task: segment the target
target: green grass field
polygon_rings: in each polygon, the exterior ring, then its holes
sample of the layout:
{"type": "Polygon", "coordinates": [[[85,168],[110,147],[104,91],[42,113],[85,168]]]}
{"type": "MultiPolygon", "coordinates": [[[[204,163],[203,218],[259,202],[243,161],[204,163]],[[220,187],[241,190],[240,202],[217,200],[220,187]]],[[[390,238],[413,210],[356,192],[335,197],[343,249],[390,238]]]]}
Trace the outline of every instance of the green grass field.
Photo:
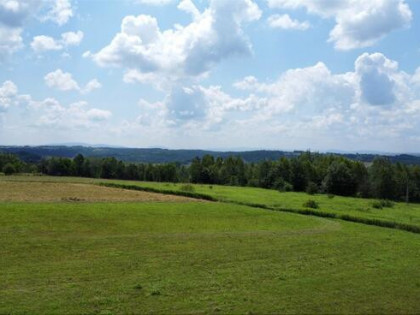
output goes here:
{"type": "MultiPolygon", "coordinates": [[[[212,202],[144,202],[139,195],[139,201],[99,202],[0,202],[0,313],[100,313],[104,314],[125,313],[233,313],[237,314],[296,313],[339,313],[420,314],[420,235],[398,230],[311,216],[264,210],[230,203],[212,202]]],[[[196,191],[241,201],[266,202],[273,205],[283,202],[301,208],[301,201],[322,196],[295,195],[247,188],[196,186],[196,191]]],[[[28,182],[95,183],[100,181],[85,179],[35,177],[9,177],[0,181],[28,182]]],[[[335,197],[329,200],[325,195],[325,202],[331,203],[337,211],[346,211],[357,202],[368,205],[371,201],[335,197]]],[[[404,205],[397,204],[388,211],[397,219],[404,205]]],[[[420,216],[417,205],[409,205],[414,217],[420,216]]],[[[160,188],[175,189],[172,184],[155,184],[160,188]]],[[[156,185],[148,183],[136,183],[140,185],[156,185]]],[[[322,208],[324,199],[319,199],[322,208]]]]}
{"type": "MultiPolygon", "coordinates": [[[[310,199],[316,201],[319,205],[318,212],[330,213],[344,215],[342,214],[369,219],[377,219],[416,226],[420,228],[420,204],[408,204],[400,202],[393,203],[393,207],[389,208],[376,209],[372,206],[375,200],[358,198],[335,196],[331,199],[329,196],[320,194],[316,195],[309,195],[305,193],[287,192],[280,192],[272,190],[258,188],[209,185],[193,185],[195,192],[211,196],[218,200],[222,201],[265,205],[277,209],[304,209],[303,204],[310,199]]],[[[122,184],[136,185],[142,187],[158,189],[162,191],[168,190],[181,191],[183,184],[154,183],[149,182],[113,181],[111,182],[122,184]]]]}
{"type": "MultiPolygon", "coordinates": [[[[319,205],[318,212],[352,216],[369,219],[376,219],[410,225],[420,228],[420,204],[398,202],[394,202],[392,208],[388,208],[376,209],[372,206],[375,200],[369,199],[335,196],[331,199],[326,195],[319,194],[315,195],[309,195],[305,193],[287,192],[257,188],[210,185],[204,185],[194,184],[194,192],[210,196],[220,201],[255,204],[259,204],[278,209],[306,209],[303,205],[309,199],[315,200],[319,205]]],[[[163,192],[168,191],[182,191],[183,184],[148,182],[143,182],[116,180],[111,180],[84,178],[37,176],[10,176],[8,177],[0,177],[0,181],[14,181],[57,182],[74,182],[95,184],[104,183],[111,183],[136,186],[146,188],[150,188],[159,190],[163,192]]]]}

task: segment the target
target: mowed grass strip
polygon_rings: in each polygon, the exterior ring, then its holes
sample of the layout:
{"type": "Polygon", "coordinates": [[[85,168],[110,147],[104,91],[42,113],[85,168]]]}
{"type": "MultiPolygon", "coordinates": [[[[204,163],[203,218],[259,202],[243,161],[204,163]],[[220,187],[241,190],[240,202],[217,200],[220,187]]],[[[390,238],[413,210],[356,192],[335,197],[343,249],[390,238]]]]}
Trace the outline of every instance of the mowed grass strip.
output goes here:
{"type": "Polygon", "coordinates": [[[300,215],[265,211],[232,204],[214,203],[59,203],[37,204],[2,203],[0,207],[0,284],[0,313],[236,313],[357,313],[396,314],[418,313],[420,309],[420,236],[406,232],[300,215]]]}
{"type": "Polygon", "coordinates": [[[81,183],[59,182],[54,183],[48,182],[24,182],[0,181],[0,202],[55,202],[59,201],[76,202],[130,202],[128,201],[148,202],[152,201],[159,202],[189,202],[197,200],[186,198],[181,196],[167,195],[149,192],[128,190],[107,187],[81,183]]]}

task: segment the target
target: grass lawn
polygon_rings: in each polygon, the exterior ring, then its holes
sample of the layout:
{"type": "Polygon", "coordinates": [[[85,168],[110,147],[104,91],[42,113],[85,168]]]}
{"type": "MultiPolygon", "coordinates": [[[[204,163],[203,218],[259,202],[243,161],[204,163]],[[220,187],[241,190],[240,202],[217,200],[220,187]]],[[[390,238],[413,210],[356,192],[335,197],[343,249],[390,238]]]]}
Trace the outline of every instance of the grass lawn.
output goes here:
{"type": "Polygon", "coordinates": [[[416,313],[420,312],[420,235],[394,230],[321,218],[261,210],[232,204],[214,203],[4,203],[0,204],[0,284],[0,313],[217,313],[416,313]]]}

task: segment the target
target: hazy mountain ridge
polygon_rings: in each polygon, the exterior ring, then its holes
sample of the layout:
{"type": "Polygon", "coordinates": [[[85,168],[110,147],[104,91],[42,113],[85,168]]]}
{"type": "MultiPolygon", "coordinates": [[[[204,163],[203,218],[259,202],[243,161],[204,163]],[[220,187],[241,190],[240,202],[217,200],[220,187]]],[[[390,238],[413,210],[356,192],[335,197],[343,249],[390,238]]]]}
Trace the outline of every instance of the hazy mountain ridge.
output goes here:
{"type": "MultiPolygon", "coordinates": [[[[44,146],[0,146],[0,152],[16,154],[22,160],[28,162],[37,162],[46,157],[63,157],[72,158],[79,153],[87,157],[94,157],[98,158],[109,157],[113,157],[128,162],[161,163],[176,162],[187,164],[195,157],[202,157],[207,154],[213,155],[215,157],[221,157],[225,158],[232,155],[241,157],[247,162],[256,162],[267,159],[274,160],[284,157],[292,157],[297,156],[305,151],[258,150],[248,151],[221,151],[201,150],[179,149],[145,148],[126,148],[87,146],[46,145],[44,146]]],[[[396,154],[392,155],[388,154],[356,153],[320,153],[323,154],[333,154],[347,157],[348,158],[365,162],[372,162],[375,157],[380,156],[386,156],[393,162],[400,162],[406,164],[416,164],[420,165],[420,156],[412,154],[396,154]]]]}

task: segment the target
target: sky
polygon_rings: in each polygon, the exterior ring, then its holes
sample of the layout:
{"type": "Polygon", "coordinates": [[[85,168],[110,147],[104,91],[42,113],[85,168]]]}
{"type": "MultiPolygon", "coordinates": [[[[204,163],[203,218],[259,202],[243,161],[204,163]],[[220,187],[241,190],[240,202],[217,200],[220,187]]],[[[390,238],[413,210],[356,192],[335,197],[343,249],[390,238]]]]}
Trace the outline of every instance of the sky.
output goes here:
{"type": "Polygon", "coordinates": [[[420,153],[420,0],[110,0],[0,0],[0,145],[38,145],[72,143],[101,144],[130,147],[160,147],[178,149],[215,149],[222,150],[261,149],[364,152],[370,151],[420,153]]]}

